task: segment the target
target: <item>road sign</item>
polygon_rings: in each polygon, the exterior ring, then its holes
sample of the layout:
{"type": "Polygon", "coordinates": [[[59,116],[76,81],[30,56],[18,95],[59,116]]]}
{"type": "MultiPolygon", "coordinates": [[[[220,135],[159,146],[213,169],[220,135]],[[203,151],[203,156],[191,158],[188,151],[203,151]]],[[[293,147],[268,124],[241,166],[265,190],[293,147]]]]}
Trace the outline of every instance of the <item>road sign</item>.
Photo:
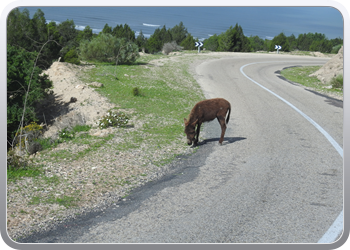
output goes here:
{"type": "Polygon", "coordinates": [[[275,49],[277,49],[277,54],[278,54],[280,49],[282,49],[282,46],[278,45],[275,45],[275,49]]]}
{"type": "Polygon", "coordinates": [[[198,47],[198,53],[200,53],[200,47],[204,46],[203,45],[203,43],[201,42],[195,42],[195,46],[198,47]]]}

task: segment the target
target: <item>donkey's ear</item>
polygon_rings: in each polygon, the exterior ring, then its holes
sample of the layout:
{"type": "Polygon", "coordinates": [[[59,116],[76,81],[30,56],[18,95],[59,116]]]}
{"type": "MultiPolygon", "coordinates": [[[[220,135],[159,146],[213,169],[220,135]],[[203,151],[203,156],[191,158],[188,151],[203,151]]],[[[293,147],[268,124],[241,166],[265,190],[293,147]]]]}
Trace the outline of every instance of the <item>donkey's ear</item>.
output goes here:
{"type": "Polygon", "coordinates": [[[192,126],[195,126],[197,124],[198,120],[197,118],[196,121],[192,123],[192,126]]]}

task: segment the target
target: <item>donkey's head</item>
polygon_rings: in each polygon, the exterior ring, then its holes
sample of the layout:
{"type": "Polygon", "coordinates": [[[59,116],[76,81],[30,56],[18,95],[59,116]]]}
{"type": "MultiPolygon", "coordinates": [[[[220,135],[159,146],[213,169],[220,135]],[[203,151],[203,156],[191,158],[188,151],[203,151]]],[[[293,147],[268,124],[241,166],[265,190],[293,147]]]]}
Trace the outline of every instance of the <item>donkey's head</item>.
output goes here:
{"type": "Polygon", "coordinates": [[[195,139],[195,126],[198,120],[198,118],[195,122],[191,123],[185,118],[184,117],[185,129],[184,131],[187,136],[187,141],[188,145],[192,145],[192,143],[195,139]]]}

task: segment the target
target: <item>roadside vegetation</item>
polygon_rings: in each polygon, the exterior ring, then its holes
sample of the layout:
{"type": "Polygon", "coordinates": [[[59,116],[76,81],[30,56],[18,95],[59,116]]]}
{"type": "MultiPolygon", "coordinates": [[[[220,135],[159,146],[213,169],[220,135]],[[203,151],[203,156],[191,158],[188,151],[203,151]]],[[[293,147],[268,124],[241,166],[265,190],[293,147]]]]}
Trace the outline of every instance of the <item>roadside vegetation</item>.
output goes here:
{"type": "Polygon", "coordinates": [[[304,86],[315,90],[322,93],[339,95],[342,96],[343,94],[343,77],[344,76],[340,75],[333,79],[327,86],[314,76],[309,76],[315,72],[322,67],[320,66],[307,66],[303,67],[293,67],[285,69],[281,71],[281,75],[288,80],[293,82],[298,83],[304,86]]]}

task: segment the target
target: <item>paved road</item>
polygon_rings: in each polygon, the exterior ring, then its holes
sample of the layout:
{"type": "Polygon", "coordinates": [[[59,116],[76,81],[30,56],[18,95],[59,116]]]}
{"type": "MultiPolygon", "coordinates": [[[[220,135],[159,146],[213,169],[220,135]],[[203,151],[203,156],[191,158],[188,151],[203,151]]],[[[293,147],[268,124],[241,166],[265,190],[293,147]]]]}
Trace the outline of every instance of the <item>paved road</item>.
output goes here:
{"type": "Polygon", "coordinates": [[[217,121],[206,124],[202,136],[207,139],[201,143],[197,153],[189,157],[180,159],[177,163],[179,171],[155,183],[151,183],[136,191],[117,207],[110,207],[104,211],[73,222],[70,227],[63,228],[34,240],[38,242],[51,242],[156,243],[166,242],[187,243],[216,243],[220,242],[247,243],[285,243],[289,242],[308,243],[316,243],[325,233],[342,211],[343,197],[342,158],[326,137],[298,112],[290,106],[262,87],[266,88],[281,97],[308,116],[328,133],[342,149],[343,136],[343,111],[341,102],[317,94],[283,80],[276,76],[275,72],[285,67],[300,65],[323,65],[327,59],[277,55],[256,55],[235,53],[232,57],[205,61],[196,68],[197,79],[203,88],[207,98],[222,97],[230,101],[233,109],[223,145],[219,146],[220,127],[217,121]]]}

